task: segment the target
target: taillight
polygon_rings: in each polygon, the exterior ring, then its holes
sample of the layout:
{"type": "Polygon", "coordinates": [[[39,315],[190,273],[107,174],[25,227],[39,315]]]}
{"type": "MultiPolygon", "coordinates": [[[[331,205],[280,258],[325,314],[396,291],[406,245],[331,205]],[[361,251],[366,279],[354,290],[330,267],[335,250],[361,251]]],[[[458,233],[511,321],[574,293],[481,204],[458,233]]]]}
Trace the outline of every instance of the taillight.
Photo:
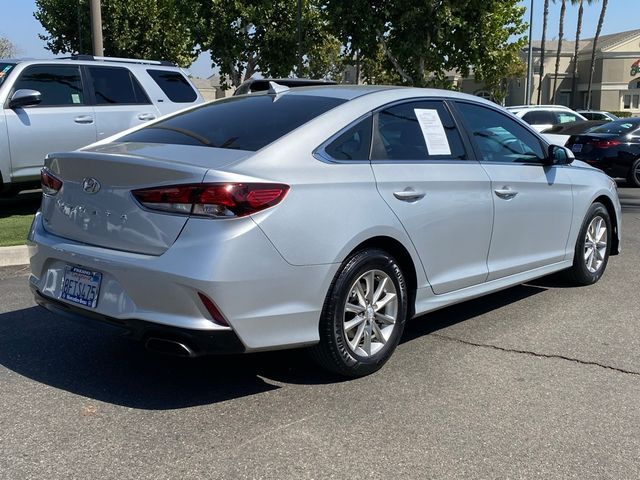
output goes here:
{"type": "Polygon", "coordinates": [[[47,169],[43,168],[41,171],[41,185],[43,193],[49,195],[56,195],[61,188],[63,184],[63,182],[57,178],[47,169]]]}
{"type": "Polygon", "coordinates": [[[609,148],[617,146],[621,144],[622,143],[618,140],[590,140],[589,144],[595,148],[609,148]]]}
{"type": "Polygon", "coordinates": [[[252,214],[278,204],[286,195],[289,189],[288,185],[276,184],[252,183],[232,183],[228,184],[189,184],[136,190],[132,193],[139,203],[147,209],[174,213],[216,218],[240,217],[252,214]]]}

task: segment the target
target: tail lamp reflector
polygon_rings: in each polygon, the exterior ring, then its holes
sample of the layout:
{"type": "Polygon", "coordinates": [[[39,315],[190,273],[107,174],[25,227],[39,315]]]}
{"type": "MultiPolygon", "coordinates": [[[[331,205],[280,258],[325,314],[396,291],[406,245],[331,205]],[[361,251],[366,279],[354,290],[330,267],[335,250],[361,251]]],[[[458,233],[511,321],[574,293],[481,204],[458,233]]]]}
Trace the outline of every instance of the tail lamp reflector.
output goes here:
{"type": "Polygon", "coordinates": [[[47,169],[43,168],[41,171],[41,186],[44,194],[51,195],[56,195],[61,188],[64,183],[56,177],[47,169]]]}

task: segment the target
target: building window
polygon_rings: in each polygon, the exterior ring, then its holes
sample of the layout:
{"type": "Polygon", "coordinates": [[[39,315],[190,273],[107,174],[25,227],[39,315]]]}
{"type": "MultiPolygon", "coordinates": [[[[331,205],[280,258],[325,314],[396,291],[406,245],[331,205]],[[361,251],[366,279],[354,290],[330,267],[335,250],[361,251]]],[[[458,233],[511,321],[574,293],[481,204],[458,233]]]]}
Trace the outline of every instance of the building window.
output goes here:
{"type": "Polygon", "coordinates": [[[636,94],[635,93],[632,97],[632,103],[633,109],[638,109],[640,106],[640,95],[636,94]]]}
{"type": "Polygon", "coordinates": [[[623,109],[630,109],[631,107],[631,95],[624,95],[623,100],[623,109]]]}

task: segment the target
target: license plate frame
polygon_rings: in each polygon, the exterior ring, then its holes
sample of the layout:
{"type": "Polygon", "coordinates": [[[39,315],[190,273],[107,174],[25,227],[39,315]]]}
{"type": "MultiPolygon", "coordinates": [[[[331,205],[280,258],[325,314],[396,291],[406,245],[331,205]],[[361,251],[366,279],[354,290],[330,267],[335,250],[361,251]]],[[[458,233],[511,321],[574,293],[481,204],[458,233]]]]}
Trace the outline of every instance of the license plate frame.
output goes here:
{"type": "Polygon", "coordinates": [[[88,308],[93,309],[97,307],[102,278],[102,273],[85,268],[80,266],[66,265],[64,271],[59,299],[88,308]]]}

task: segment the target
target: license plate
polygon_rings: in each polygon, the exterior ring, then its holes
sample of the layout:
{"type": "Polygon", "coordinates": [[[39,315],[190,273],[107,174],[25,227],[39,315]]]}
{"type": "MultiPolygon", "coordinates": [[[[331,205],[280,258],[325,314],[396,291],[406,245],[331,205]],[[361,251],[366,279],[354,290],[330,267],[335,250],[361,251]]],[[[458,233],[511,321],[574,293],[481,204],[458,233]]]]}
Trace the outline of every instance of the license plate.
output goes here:
{"type": "Polygon", "coordinates": [[[66,266],[60,294],[61,299],[87,307],[96,309],[101,281],[103,273],[91,271],[77,266],[66,266]]]}
{"type": "Polygon", "coordinates": [[[583,144],[574,144],[572,147],[572,151],[578,153],[582,151],[583,144]]]}

